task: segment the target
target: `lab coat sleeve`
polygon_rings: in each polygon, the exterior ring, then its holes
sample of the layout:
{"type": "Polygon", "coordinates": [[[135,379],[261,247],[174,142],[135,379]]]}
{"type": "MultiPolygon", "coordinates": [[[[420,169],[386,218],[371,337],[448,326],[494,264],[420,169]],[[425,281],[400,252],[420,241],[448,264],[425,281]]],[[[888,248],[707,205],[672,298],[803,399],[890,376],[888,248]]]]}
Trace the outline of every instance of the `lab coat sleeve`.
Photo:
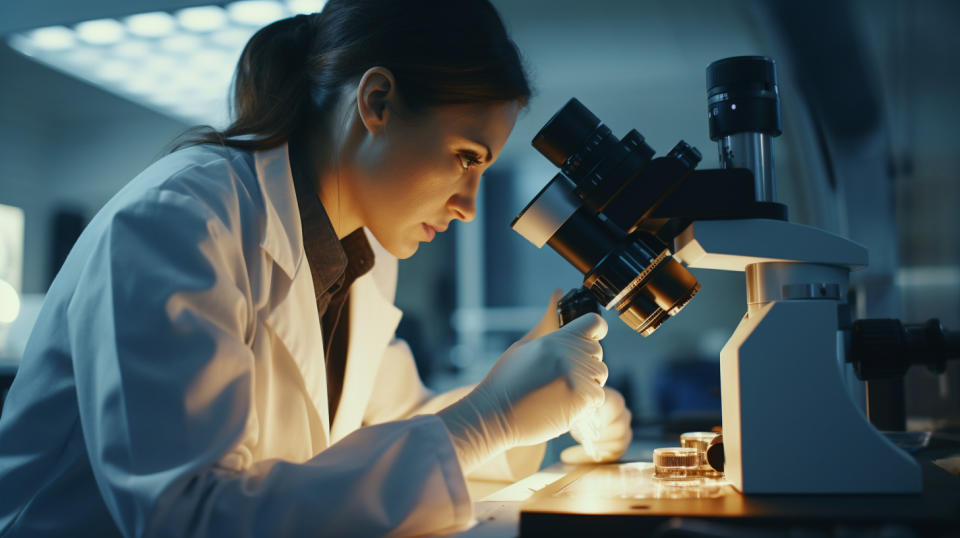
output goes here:
{"type": "Polygon", "coordinates": [[[238,471],[217,464],[241,439],[251,406],[253,353],[246,342],[254,320],[236,210],[210,207],[188,193],[159,190],[115,213],[87,260],[78,288],[68,306],[68,332],[72,348],[81,426],[90,462],[101,495],[120,531],[126,536],[278,536],[420,534],[469,522],[472,508],[449,436],[439,418],[427,416],[359,430],[302,464],[268,459],[238,471]]]}
{"type": "MultiPolygon", "coordinates": [[[[456,402],[471,391],[474,385],[460,387],[447,392],[437,394],[425,387],[417,372],[414,358],[406,342],[395,338],[386,351],[378,372],[371,398],[364,420],[365,424],[376,424],[418,415],[433,414],[456,402]]],[[[543,459],[546,446],[544,442],[534,445],[514,448],[498,453],[469,473],[469,479],[513,482],[538,471],[543,459]]]]}

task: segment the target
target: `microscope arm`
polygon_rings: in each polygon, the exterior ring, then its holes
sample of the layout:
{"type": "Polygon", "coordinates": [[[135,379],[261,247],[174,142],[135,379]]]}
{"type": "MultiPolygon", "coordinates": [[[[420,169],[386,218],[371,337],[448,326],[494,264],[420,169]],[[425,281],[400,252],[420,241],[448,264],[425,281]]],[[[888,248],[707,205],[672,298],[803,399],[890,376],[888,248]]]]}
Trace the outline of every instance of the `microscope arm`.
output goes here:
{"type": "Polygon", "coordinates": [[[780,262],[825,265],[858,269],[868,265],[868,251],[862,246],[845,238],[817,228],[786,221],[767,219],[744,219],[740,220],[707,220],[693,222],[674,239],[674,257],[689,267],[737,271],[745,271],[748,265],[761,263],[780,262]]]}

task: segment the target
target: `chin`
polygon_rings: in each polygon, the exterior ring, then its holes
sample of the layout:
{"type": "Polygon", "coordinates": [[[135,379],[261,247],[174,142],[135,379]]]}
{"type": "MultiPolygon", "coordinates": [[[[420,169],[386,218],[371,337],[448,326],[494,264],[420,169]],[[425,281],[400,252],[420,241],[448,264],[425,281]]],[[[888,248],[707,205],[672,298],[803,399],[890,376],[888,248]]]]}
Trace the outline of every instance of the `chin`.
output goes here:
{"type": "Polygon", "coordinates": [[[403,237],[383,235],[378,234],[372,229],[368,228],[371,234],[381,247],[393,256],[399,259],[405,259],[409,258],[415,254],[419,247],[419,242],[410,240],[403,237]]]}
{"type": "Polygon", "coordinates": [[[413,256],[417,251],[419,247],[419,242],[414,241],[414,242],[399,241],[387,247],[386,245],[385,248],[398,259],[407,259],[413,256]]]}

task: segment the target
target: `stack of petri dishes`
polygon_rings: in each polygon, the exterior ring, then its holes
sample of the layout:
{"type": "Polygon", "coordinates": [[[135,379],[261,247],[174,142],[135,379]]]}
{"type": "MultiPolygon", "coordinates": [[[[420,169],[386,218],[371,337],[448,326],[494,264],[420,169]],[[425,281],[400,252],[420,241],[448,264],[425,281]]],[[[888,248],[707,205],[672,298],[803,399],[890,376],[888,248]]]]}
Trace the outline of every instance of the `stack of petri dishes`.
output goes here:
{"type": "Polygon", "coordinates": [[[707,450],[719,434],[714,432],[689,432],[681,435],[681,447],[696,449],[699,455],[699,462],[697,472],[700,477],[710,479],[719,479],[723,478],[723,473],[716,470],[707,462],[707,450]]]}

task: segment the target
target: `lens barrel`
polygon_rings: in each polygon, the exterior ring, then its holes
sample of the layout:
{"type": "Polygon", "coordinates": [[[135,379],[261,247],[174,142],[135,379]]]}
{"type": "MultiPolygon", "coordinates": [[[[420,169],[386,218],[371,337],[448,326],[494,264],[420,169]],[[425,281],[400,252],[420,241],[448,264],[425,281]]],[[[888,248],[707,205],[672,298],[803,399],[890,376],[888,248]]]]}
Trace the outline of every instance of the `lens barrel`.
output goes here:
{"type": "Polygon", "coordinates": [[[722,59],[711,63],[706,70],[709,130],[711,139],[716,141],[725,136],[746,132],[754,132],[777,136],[781,134],[781,121],[776,70],[774,59],[761,56],[741,56],[722,59]]]}
{"type": "Polygon", "coordinates": [[[582,149],[587,141],[597,128],[601,126],[601,121],[578,100],[572,97],[562,109],[557,112],[537,134],[532,142],[533,147],[546,157],[554,166],[561,167],[570,156],[582,149]]]}
{"type": "Polygon", "coordinates": [[[607,254],[615,249],[625,235],[622,231],[610,226],[596,218],[593,214],[581,207],[569,217],[546,243],[578,270],[582,273],[587,273],[599,263],[607,254]]]}

